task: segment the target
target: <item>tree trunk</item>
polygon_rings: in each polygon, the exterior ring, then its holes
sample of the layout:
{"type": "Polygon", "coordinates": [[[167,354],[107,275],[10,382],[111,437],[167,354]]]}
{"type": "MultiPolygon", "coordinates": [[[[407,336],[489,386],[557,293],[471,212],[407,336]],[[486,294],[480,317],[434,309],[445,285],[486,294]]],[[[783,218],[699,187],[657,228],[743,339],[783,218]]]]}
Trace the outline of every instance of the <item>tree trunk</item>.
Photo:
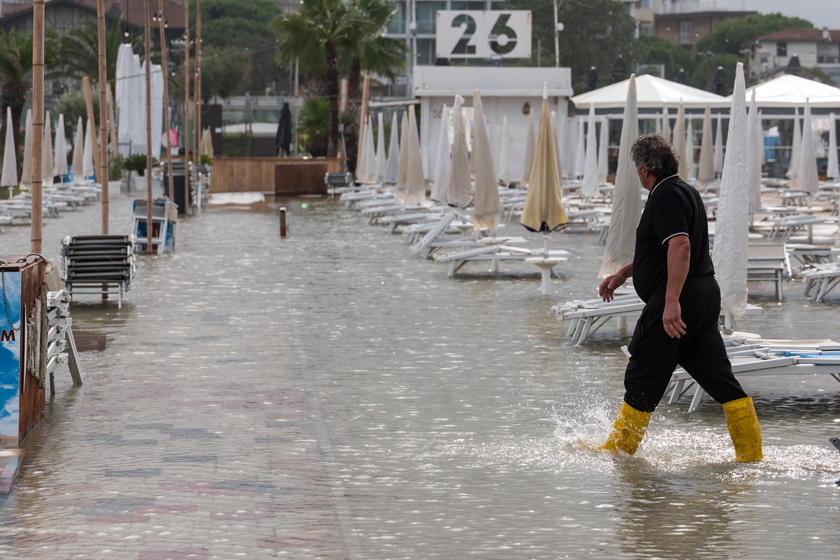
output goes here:
{"type": "Polygon", "coordinates": [[[326,61],[327,65],[326,72],[328,97],[330,109],[329,120],[328,153],[328,157],[335,157],[337,154],[337,150],[339,138],[339,97],[340,93],[339,80],[339,58],[336,45],[332,42],[327,42],[326,47],[327,54],[326,61]]]}

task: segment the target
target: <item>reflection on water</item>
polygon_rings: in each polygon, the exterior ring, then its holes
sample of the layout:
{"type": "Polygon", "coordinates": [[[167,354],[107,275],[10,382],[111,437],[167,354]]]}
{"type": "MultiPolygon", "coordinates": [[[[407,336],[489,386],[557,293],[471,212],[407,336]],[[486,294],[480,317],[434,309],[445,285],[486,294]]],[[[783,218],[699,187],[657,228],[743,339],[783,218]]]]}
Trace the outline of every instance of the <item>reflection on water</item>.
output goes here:
{"type": "MultiPolygon", "coordinates": [[[[39,486],[68,488],[88,483],[60,465],[110,450],[120,470],[150,449],[123,454],[109,429],[109,418],[121,418],[108,397],[131,368],[155,367],[170,380],[149,388],[150,394],[181,394],[185,400],[203,391],[201,383],[237,372],[291,372],[298,386],[286,395],[301,405],[283,421],[301,423],[302,441],[318,441],[326,466],[318,481],[331,496],[350,555],[359,559],[410,558],[750,558],[833,557],[838,547],[840,457],[826,440],[840,430],[840,400],[831,378],[750,378],[744,385],[754,396],[764,435],[766,460],[760,464],[736,465],[721,408],[712,402],[687,415],[687,402],[660,406],[637,457],[612,457],[578,443],[605,438],[622,397],[623,355],[619,349],[633,328],[602,327],[587,346],[574,347],[548,310],[555,302],[594,295],[601,251],[594,234],[553,235],[552,245],[574,253],[548,297],[540,295],[539,275],[517,265],[503,265],[504,277],[496,280],[478,266],[457,279],[446,278],[447,266],[415,260],[402,236],[389,234],[330,199],[266,200],[250,206],[215,207],[180,225],[177,254],[164,258],[141,258],[140,278],[122,311],[90,301],[73,304],[73,320],[85,330],[108,334],[109,350],[86,357],[91,381],[76,392],[64,386],[50,409],[49,439],[36,434],[25,479],[13,495],[0,499],[0,522],[8,527],[45,528],[73,521],[67,510],[38,508],[39,486]],[[289,210],[289,238],[278,239],[277,206],[289,210]]],[[[806,302],[801,283],[787,286],[785,303],[776,304],[769,283],[750,299],[764,307],[764,316],[743,318],[739,327],[768,337],[840,339],[837,299],[817,306],[806,302]]],[[[248,387],[249,378],[230,378],[225,386],[234,392],[248,387]]],[[[135,442],[160,438],[159,429],[136,432],[135,442]]],[[[206,455],[216,440],[207,439],[194,454],[206,455]]],[[[127,403],[137,416],[145,416],[143,403],[127,403]]],[[[517,224],[506,224],[510,233],[527,235],[517,224]]],[[[126,504],[109,502],[96,507],[117,510],[126,504]]]]}

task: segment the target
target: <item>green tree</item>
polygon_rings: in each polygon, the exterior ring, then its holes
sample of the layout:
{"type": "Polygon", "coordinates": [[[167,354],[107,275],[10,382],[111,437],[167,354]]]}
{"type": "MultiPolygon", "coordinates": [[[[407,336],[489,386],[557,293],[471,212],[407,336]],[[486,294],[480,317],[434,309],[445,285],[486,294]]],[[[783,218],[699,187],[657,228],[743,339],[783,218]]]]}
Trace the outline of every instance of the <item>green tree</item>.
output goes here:
{"type": "Polygon", "coordinates": [[[694,66],[694,62],[691,58],[690,53],[684,48],[664,39],[648,35],[642,35],[633,42],[633,58],[639,66],[664,65],[665,78],[673,78],[681,68],[689,72],[694,66]]]}
{"type": "Polygon", "coordinates": [[[802,67],[802,77],[827,84],[836,87],[839,85],[824,71],[817,67],[802,67]]]}
{"type": "Polygon", "coordinates": [[[709,91],[711,91],[711,82],[715,72],[718,67],[723,67],[727,81],[727,90],[725,95],[731,94],[734,84],[734,79],[737,62],[742,61],[740,55],[725,54],[710,56],[705,59],[698,62],[689,76],[689,85],[709,91]]]}
{"type": "MultiPolygon", "coordinates": [[[[223,50],[230,54],[237,50],[244,56],[250,57],[250,69],[246,77],[232,90],[232,94],[239,94],[247,91],[262,92],[273,85],[278,76],[278,69],[274,59],[277,36],[270,23],[280,12],[278,5],[273,0],[201,0],[202,24],[202,66],[207,53],[207,48],[223,50]]],[[[190,24],[194,33],[195,19],[195,0],[189,0],[191,5],[190,24]]],[[[238,62],[240,58],[231,61],[238,62]]]]}
{"type": "MultiPolygon", "coordinates": [[[[613,0],[558,0],[558,21],[563,23],[565,29],[559,33],[560,66],[571,68],[575,93],[582,93],[589,68],[595,66],[599,73],[601,86],[609,83],[609,72],[619,54],[623,55],[629,68],[633,68],[632,47],[635,23],[625,10],[624,3],[613,0]]],[[[523,9],[532,11],[533,30],[532,34],[534,59],[529,65],[554,66],[554,23],[553,0],[512,0],[506,4],[507,9],[523,9]],[[542,51],[542,59],[537,61],[538,50],[542,51]],[[537,49],[538,41],[542,48],[537,49]]]]}
{"type": "MultiPolygon", "coordinates": [[[[0,32],[0,75],[2,102],[1,106],[3,122],[0,134],[5,137],[6,118],[6,107],[11,107],[13,132],[17,150],[19,140],[21,121],[21,116],[30,85],[33,57],[33,41],[31,33],[23,33],[13,29],[6,32],[0,32]]],[[[55,64],[59,38],[54,32],[48,32],[45,37],[44,51],[45,67],[49,68],[55,64]]]]}
{"type": "Polygon", "coordinates": [[[717,26],[713,32],[700,39],[697,44],[698,52],[709,51],[719,54],[725,53],[738,55],[742,49],[749,48],[754,45],[757,38],[764,35],[788,29],[813,29],[813,23],[800,18],[783,16],[780,12],[772,14],[753,14],[745,17],[730,19],[717,26]]]}
{"type": "MultiPolygon", "coordinates": [[[[402,41],[379,34],[360,37],[355,41],[341,48],[341,74],[347,76],[348,90],[348,103],[347,112],[357,117],[361,103],[361,92],[362,72],[368,72],[394,81],[397,74],[405,68],[407,48],[402,41]]],[[[379,29],[384,29],[394,12],[393,6],[383,0],[351,0],[352,7],[379,29]]],[[[358,146],[359,119],[352,119],[349,125],[344,128],[347,141],[348,158],[354,162],[358,146]]]]}
{"type": "Polygon", "coordinates": [[[252,56],[250,52],[244,52],[234,47],[219,49],[212,47],[205,47],[202,52],[201,77],[201,97],[207,103],[215,94],[223,98],[227,98],[239,92],[250,74],[252,67],[252,56]]]}
{"type": "Polygon", "coordinates": [[[306,70],[322,74],[326,83],[329,112],[328,155],[335,156],[337,152],[339,125],[339,104],[340,58],[342,52],[355,42],[380,34],[382,29],[356,9],[353,3],[346,3],[342,0],[302,0],[299,11],[284,13],[273,21],[273,25],[280,35],[277,54],[284,60],[299,59],[302,67],[306,70]]]}
{"type": "MultiPolygon", "coordinates": [[[[99,78],[98,41],[98,29],[96,20],[85,20],[78,27],[70,30],[65,36],[60,39],[59,48],[59,59],[61,66],[61,73],[67,77],[77,79],[88,77],[92,83],[97,83],[99,78]]],[[[117,57],[120,45],[125,42],[122,27],[120,14],[110,27],[106,27],[106,71],[108,83],[114,83],[116,76],[116,69],[117,57]]],[[[128,40],[136,52],[140,52],[144,40],[140,33],[133,33],[128,40]]]]}

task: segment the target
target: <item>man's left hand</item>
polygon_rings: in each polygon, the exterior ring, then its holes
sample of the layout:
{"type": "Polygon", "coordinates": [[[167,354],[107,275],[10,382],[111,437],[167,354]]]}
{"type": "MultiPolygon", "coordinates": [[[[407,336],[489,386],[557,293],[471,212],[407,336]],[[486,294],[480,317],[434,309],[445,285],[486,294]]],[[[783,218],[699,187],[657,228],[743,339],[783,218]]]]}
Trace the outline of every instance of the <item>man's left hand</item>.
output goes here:
{"type": "Polygon", "coordinates": [[[667,335],[672,338],[680,338],[681,336],[686,334],[686,326],[681,317],[681,309],[680,304],[677,302],[670,304],[666,304],[662,317],[663,327],[667,335]]]}

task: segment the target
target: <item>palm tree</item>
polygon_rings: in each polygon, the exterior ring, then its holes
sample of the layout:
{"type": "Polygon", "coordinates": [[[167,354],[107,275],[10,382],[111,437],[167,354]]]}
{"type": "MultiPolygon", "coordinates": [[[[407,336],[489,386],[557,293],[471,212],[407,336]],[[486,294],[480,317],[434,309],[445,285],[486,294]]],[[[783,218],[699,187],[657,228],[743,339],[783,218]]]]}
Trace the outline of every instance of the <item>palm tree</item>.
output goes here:
{"type": "MultiPolygon", "coordinates": [[[[79,79],[87,76],[92,83],[97,83],[99,75],[98,46],[98,29],[96,20],[86,20],[78,27],[71,30],[61,39],[59,51],[62,73],[65,77],[79,79]]],[[[106,70],[108,82],[112,83],[116,78],[116,65],[119,48],[123,42],[129,42],[137,50],[142,44],[142,36],[139,32],[131,35],[127,41],[124,40],[120,14],[115,21],[106,28],[106,70]]]]}
{"type": "MultiPolygon", "coordinates": [[[[33,58],[33,42],[31,33],[23,33],[11,28],[8,32],[0,32],[0,81],[2,85],[0,92],[0,110],[5,116],[7,107],[11,107],[14,138],[17,150],[19,139],[21,116],[30,86],[29,81],[31,77],[33,58]]],[[[57,50],[58,36],[53,32],[48,32],[45,37],[45,45],[44,50],[45,64],[48,68],[54,63],[57,50]]],[[[0,129],[0,136],[5,137],[5,118],[0,129]]]]}
{"type": "Polygon", "coordinates": [[[383,0],[351,0],[351,5],[367,19],[371,21],[379,32],[370,36],[359,37],[344,48],[341,54],[342,72],[348,79],[349,112],[356,114],[361,100],[360,84],[363,71],[383,76],[394,82],[398,72],[402,71],[406,64],[405,55],[407,49],[405,44],[400,40],[384,36],[381,32],[388,23],[394,12],[393,5],[383,0]]]}
{"type": "Polygon", "coordinates": [[[339,120],[339,81],[343,74],[340,61],[348,57],[359,57],[359,69],[366,69],[361,60],[369,60],[361,55],[368,53],[360,46],[380,36],[382,28],[390,16],[392,8],[384,4],[383,0],[352,0],[348,3],[342,0],[302,0],[299,11],[286,13],[275,19],[272,24],[280,33],[278,49],[280,56],[287,60],[299,59],[303,68],[314,72],[323,73],[330,107],[329,126],[328,155],[335,156],[337,152],[339,120]]]}

